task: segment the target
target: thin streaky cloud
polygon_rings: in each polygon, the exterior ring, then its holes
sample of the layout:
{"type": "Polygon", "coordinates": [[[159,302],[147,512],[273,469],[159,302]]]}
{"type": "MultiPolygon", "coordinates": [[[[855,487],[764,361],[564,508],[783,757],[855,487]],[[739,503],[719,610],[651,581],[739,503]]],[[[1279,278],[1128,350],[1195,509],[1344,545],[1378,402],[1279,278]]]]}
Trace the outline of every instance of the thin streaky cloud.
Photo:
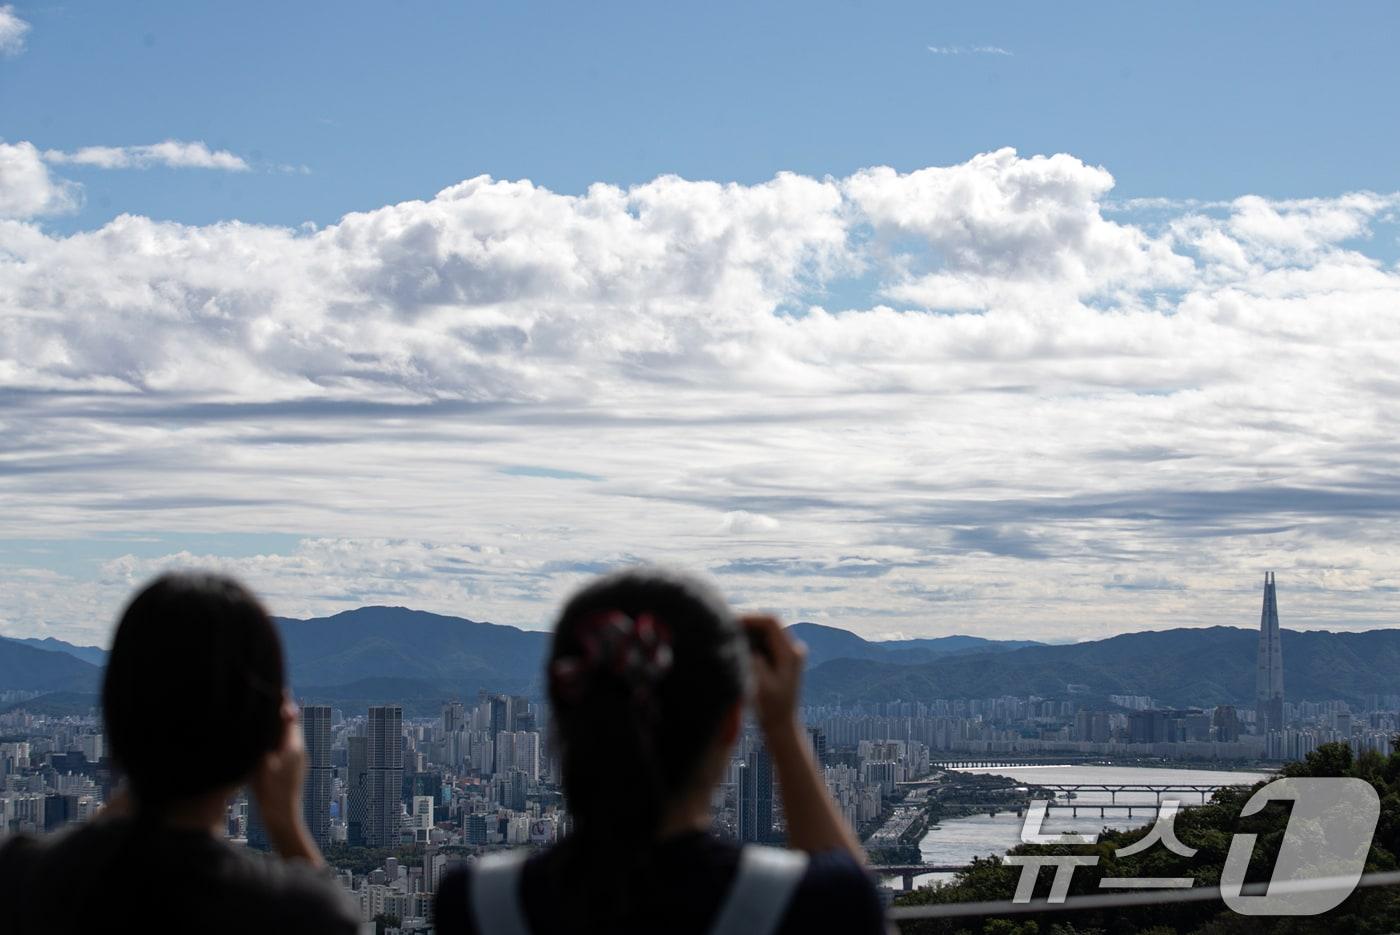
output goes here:
{"type": "Polygon", "coordinates": [[[1002,47],[989,45],[969,46],[931,46],[927,47],[930,52],[939,55],[951,56],[984,54],[989,55],[997,55],[1010,57],[1015,54],[1002,47]]]}
{"type": "Polygon", "coordinates": [[[152,167],[216,169],[226,171],[248,171],[251,166],[241,157],[226,150],[212,150],[202,141],[166,140],[155,144],[131,146],[89,146],[70,152],[46,150],[43,158],[50,163],[86,166],[107,169],[143,169],[152,167]]]}

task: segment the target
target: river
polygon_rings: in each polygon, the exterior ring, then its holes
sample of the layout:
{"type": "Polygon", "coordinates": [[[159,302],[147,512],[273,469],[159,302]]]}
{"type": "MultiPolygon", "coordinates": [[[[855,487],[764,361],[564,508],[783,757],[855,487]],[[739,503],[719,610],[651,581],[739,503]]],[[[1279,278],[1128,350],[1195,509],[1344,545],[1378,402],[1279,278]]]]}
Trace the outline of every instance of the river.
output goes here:
{"type": "MultiPolygon", "coordinates": [[[[967,773],[1000,775],[1035,784],[1134,784],[1157,785],[1252,784],[1268,777],[1264,772],[1231,772],[1211,770],[1101,766],[1047,765],[1041,766],[967,769],[967,773]]],[[[973,857],[1004,854],[1018,843],[1024,818],[1012,813],[998,813],[994,818],[985,814],[946,820],[926,833],[920,843],[922,862],[929,864],[954,865],[970,863],[973,857]]],[[[1097,813],[1073,818],[1068,811],[1052,810],[1041,829],[1042,833],[1063,832],[1085,832],[1141,826],[1153,820],[1149,812],[1135,812],[1131,819],[1125,811],[1110,811],[1101,819],[1097,813]]],[[[1118,793],[1118,804],[1155,804],[1153,793],[1118,793]]],[[[1077,805],[1109,803],[1108,793],[1080,792],[1076,798],[1077,805]]],[[[954,879],[952,874],[927,874],[915,878],[915,887],[954,879]]],[[[1181,798],[1188,803],[1199,802],[1199,794],[1181,793],[1181,798]]],[[[896,879],[890,884],[897,888],[900,882],[896,879]]]]}

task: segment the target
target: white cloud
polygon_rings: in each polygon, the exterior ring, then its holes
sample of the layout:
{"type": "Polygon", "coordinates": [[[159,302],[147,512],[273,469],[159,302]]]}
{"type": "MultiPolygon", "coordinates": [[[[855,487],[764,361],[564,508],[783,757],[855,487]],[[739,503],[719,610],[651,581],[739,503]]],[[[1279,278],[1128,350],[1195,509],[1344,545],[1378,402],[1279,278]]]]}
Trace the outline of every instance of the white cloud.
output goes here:
{"type": "Polygon", "coordinates": [[[923,240],[942,262],[934,271],[902,278],[887,291],[891,298],[932,308],[984,308],[1027,301],[1047,303],[1093,296],[1122,286],[1139,290],[1184,284],[1190,271],[1190,260],[1173,252],[1170,242],[1150,237],[1138,228],[1105,219],[1100,203],[1114,182],[1104,168],[1088,166],[1071,156],[1021,158],[1010,148],[980,155],[958,166],[929,168],[903,175],[885,167],[861,171],[843,182],[845,191],[878,233],[898,242],[911,236],[923,240]]]}
{"type": "Polygon", "coordinates": [[[25,38],[30,29],[30,24],[19,17],[14,11],[13,5],[0,5],[0,56],[20,54],[25,49],[25,38]]]}
{"type": "Polygon", "coordinates": [[[926,47],[931,53],[948,56],[985,54],[1004,56],[1012,56],[1013,53],[1001,47],[990,45],[964,46],[931,46],[926,47]]]}
{"type": "Polygon", "coordinates": [[[202,141],[187,141],[167,140],[156,144],[120,147],[104,146],[85,147],[70,153],[52,149],[44,152],[44,159],[50,163],[77,165],[109,169],[142,169],[158,166],[173,168],[197,168],[230,171],[247,171],[251,168],[244,159],[226,150],[212,150],[202,141]]]}
{"type": "Polygon", "coordinates": [[[26,218],[75,210],[79,205],[81,189],[76,185],[54,177],[50,174],[37,149],[27,141],[11,144],[0,141],[0,218],[26,218]]]}
{"type": "Polygon", "coordinates": [[[601,565],[646,558],[723,571],[720,582],[743,603],[874,633],[975,633],[1079,638],[1151,626],[1252,622],[1257,571],[1274,566],[1289,589],[1288,625],[1367,626],[1394,619],[1400,525],[1394,361],[1400,352],[1400,272],[1357,249],[1399,202],[1387,193],[1287,202],[1245,197],[1223,205],[1155,204],[1151,227],[1106,211],[1113,177],[1068,155],[1026,158],[1006,150],[908,173],[875,167],[838,180],[785,174],[760,185],[726,185],[664,177],[627,189],[598,184],[579,197],[483,177],[312,231],[230,223],[193,227],[124,215],[98,229],[59,237],[25,222],[0,222],[0,502],[11,537],[286,532],[303,543],[252,557],[205,551],[121,557],[93,576],[0,551],[1,631],[84,626],[162,562],[216,563],[250,576],[283,613],[322,613],[374,599],[540,626],[565,587],[601,565]],[[824,294],[857,295],[834,308],[818,304],[824,294]]]}
{"type": "Polygon", "coordinates": [[[726,512],[721,518],[719,525],[719,530],[722,534],[735,535],[745,535],[755,533],[766,533],[778,530],[781,525],[778,520],[766,515],[737,510],[726,512]]]}

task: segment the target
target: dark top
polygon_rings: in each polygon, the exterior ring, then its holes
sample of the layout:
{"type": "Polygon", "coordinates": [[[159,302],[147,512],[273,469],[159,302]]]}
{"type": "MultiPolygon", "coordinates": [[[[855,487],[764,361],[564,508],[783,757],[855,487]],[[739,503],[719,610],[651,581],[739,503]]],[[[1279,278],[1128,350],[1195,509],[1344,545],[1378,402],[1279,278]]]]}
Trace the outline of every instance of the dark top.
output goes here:
{"type": "Polygon", "coordinates": [[[41,840],[19,835],[0,846],[0,928],[8,935],[88,933],[101,931],[234,933],[275,932],[351,935],[359,928],[359,915],[349,896],[321,872],[300,861],[282,861],[234,847],[203,832],[171,830],[139,824],[129,819],[108,819],[41,840]]]}
{"type": "MultiPolygon", "coordinates": [[[[697,832],[666,840],[656,847],[649,865],[652,869],[632,922],[616,931],[674,935],[705,935],[716,920],[738,865],[740,849],[735,843],[697,832]]],[[[782,935],[817,935],[828,932],[843,935],[884,935],[882,906],[873,881],[848,853],[837,851],[813,855],[776,932],[782,935]]],[[[522,884],[524,908],[531,935],[575,935],[579,927],[570,925],[570,907],[559,898],[556,886],[560,850],[555,848],[531,857],[524,866],[522,884]]],[[[439,885],[435,905],[435,927],[438,935],[479,935],[470,903],[470,867],[448,874],[439,885]]]]}

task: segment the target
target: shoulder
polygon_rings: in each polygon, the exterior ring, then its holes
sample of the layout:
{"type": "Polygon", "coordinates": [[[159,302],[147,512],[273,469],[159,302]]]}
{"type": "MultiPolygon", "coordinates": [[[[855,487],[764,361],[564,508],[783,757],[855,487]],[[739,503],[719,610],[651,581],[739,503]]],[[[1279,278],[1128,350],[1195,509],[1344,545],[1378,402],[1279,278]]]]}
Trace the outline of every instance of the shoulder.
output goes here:
{"type": "Polygon", "coordinates": [[[67,868],[71,863],[82,869],[85,864],[84,859],[88,854],[101,855],[111,848],[109,842],[114,836],[106,826],[89,824],[41,837],[19,834],[0,841],[0,891],[9,890],[18,893],[26,892],[28,879],[43,879],[49,865],[67,868]]]}
{"type": "Polygon", "coordinates": [[[300,860],[284,860],[236,851],[225,846],[232,858],[225,864],[223,874],[231,889],[266,905],[280,922],[301,932],[349,933],[357,931],[360,923],[358,910],[350,896],[329,875],[329,871],[315,868],[300,860]]]}
{"type": "Polygon", "coordinates": [[[446,935],[475,935],[476,927],[470,904],[470,866],[462,866],[444,875],[435,894],[433,918],[435,930],[446,935]]]}
{"type": "Polygon", "coordinates": [[[17,884],[40,855],[44,854],[44,847],[37,839],[25,834],[16,834],[0,841],[0,894],[17,884]]]}
{"type": "Polygon", "coordinates": [[[19,833],[0,839],[0,866],[10,867],[38,852],[43,847],[37,839],[27,834],[19,833]]]}
{"type": "Polygon", "coordinates": [[[885,931],[882,903],[874,881],[864,867],[846,852],[837,850],[811,855],[804,875],[794,895],[782,927],[781,932],[839,931],[845,933],[881,933],[885,931]]]}
{"type": "MultiPolygon", "coordinates": [[[[473,882],[482,858],[477,858],[468,863],[460,865],[444,874],[434,897],[433,918],[435,930],[443,935],[477,935],[475,910],[472,897],[473,882]]],[[[526,856],[519,851],[512,856],[520,860],[521,887],[534,894],[543,894],[548,886],[547,871],[554,848],[526,856]]],[[[527,920],[534,930],[540,922],[547,926],[549,913],[540,911],[541,907],[550,905],[548,898],[533,898],[526,901],[527,920]]],[[[505,856],[499,851],[496,857],[505,856]]]]}

